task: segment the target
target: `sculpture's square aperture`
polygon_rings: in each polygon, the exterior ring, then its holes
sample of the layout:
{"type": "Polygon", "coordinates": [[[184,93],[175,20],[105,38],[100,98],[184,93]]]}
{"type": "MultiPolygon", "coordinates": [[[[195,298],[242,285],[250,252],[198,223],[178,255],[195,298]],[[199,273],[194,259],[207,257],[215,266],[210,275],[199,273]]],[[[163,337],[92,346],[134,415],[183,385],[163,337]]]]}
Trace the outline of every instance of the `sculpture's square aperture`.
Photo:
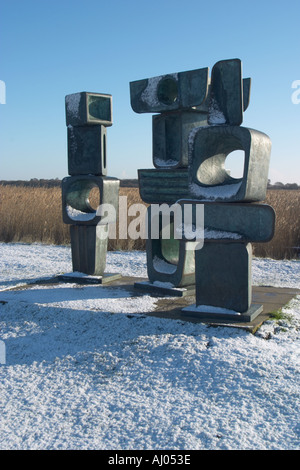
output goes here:
{"type": "Polygon", "coordinates": [[[194,133],[193,139],[190,139],[189,162],[189,180],[191,196],[199,200],[228,202],[235,201],[257,201],[265,199],[267,186],[269,162],[271,149],[271,141],[267,135],[258,131],[238,126],[209,126],[211,127],[198,128],[194,133]],[[244,150],[244,169],[242,178],[232,178],[225,167],[226,157],[235,150],[244,150]]]}
{"type": "MultiPolygon", "coordinates": [[[[195,280],[194,263],[195,265],[194,249],[187,249],[188,245],[185,241],[175,238],[174,233],[174,225],[176,228],[176,221],[170,211],[169,224],[164,218],[161,213],[153,214],[153,209],[151,205],[147,210],[148,224],[148,235],[146,243],[147,263],[147,269],[149,280],[153,283],[157,281],[170,284],[174,286],[183,286],[193,284],[195,280]],[[157,233],[152,233],[153,227],[156,227],[157,233]],[[165,229],[168,233],[164,235],[165,229]]],[[[190,245],[195,245],[192,241],[190,245]]]]}
{"type": "Polygon", "coordinates": [[[65,224],[88,225],[94,225],[101,224],[103,219],[104,214],[100,215],[98,210],[92,207],[89,199],[92,188],[98,188],[100,204],[110,204],[115,210],[110,213],[111,218],[104,216],[105,224],[115,222],[118,205],[119,180],[111,177],[99,177],[91,175],[86,176],[73,176],[64,178],[62,182],[62,194],[63,216],[63,220],[65,224]]]}
{"type": "Polygon", "coordinates": [[[65,99],[66,113],[66,124],[74,126],[95,125],[103,125],[107,127],[112,125],[112,96],[108,94],[104,94],[84,92],[67,95],[65,99]]]}

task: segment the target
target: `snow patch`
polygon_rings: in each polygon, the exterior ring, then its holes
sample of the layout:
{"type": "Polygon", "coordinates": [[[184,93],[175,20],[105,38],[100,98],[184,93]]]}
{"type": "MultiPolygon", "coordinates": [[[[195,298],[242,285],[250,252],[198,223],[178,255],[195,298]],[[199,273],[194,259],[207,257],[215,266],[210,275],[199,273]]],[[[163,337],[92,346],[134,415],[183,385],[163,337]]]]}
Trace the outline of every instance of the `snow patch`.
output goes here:
{"type": "Polygon", "coordinates": [[[172,274],[176,272],[177,266],[170,263],[162,259],[155,256],[153,260],[153,265],[156,271],[163,273],[165,273],[172,274]]]}
{"type": "Polygon", "coordinates": [[[240,313],[230,309],[222,308],[209,305],[194,305],[193,307],[193,311],[201,313],[215,313],[227,315],[229,314],[232,315],[241,315],[240,313]]]}
{"type": "Polygon", "coordinates": [[[66,100],[67,112],[72,116],[70,117],[74,118],[78,117],[81,95],[80,93],[73,93],[75,94],[68,95],[66,96],[66,100]]]}
{"type": "Polygon", "coordinates": [[[241,239],[242,237],[240,234],[232,232],[217,230],[213,230],[205,229],[204,232],[204,238],[207,239],[241,239]]]}
{"type": "Polygon", "coordinates": [[[177,165],[178,163],[178,161],[173,159],[168,159],[166,160],[154,157],[154,163],[160,167],[173,167],[177,165]]]}
{"type": "Polygon", "coordinates": [[[236,195],[240,189],[242,182],[238,182],[238,183],[218,185],[209,187],[209,186],[204,187],[196,183],[190,183],[190,190],[193,195],[204,200],[214,200],[227,199],[236,195]]]}
{"type": "Polygon", "coordinates": [[[77,221],[87,221],[92,220],[95,218],[96,212],[88,213],[78,210],[74,208],[69,205],[66,206],[66,211],[68,215],[72,220],[77,221]]]}
{"type": "Polygon", "coordinates": [[[220,109],[217,102],[213,97],[210,101],[209,108],[209,114],[208,112],[209,119],[209,123],[213,125],[217,125],[226,124],[226,119],[223,113],[220,109]]]}
{"type": "MultiPolygon", "coordinates": [[[[115,449],[194,450],[299,450],[299,409],[300,295],[282,309],[284,320],[266,322],[255,335],[239,329],[221,327],[211,328],[204,324],[150,317],[146,314],[154,307],[156,297],[129,292],[125,288],[68,284],[33,285],[31,289],[0,292],[0,300],[9,300],[6,304],[0,303],[0,339],[6,345],[6,364],[0,364],[1,449],[6,450],[111,450],[115,449]]],[[[71,248],[36,244],[0,244],[0,287],[6,288],[24,284],[30,280],[71,271],[71,248]]],[[[300,288],[300,260],[283,261],[253,258],[253,284],[300,288]]],[[[107,270],[130,276],[147,277],[146,252],[107,252],[107,270]]]]}

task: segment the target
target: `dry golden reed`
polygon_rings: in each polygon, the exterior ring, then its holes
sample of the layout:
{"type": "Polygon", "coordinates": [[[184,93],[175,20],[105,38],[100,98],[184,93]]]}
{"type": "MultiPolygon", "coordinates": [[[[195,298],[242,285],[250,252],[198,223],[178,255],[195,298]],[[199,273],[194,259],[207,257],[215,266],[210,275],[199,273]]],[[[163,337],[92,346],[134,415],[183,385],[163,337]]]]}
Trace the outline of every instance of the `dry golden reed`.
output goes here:
{"type": "Polygon", "coordinates": [[[69,242],[69,230],[62,221],[61,208],[61,193],[60,188],[29,187],[15,186],[0,186],[0,240],[6,242],[36,242],[60,244],[64,244],[69,242]]]}
{"type": "MultiPolygon", "coordinates": [[[[62,218],[61,187],[45,188],[47,187],[31,187],[8,185],[0,185],[0,241],[4,242],[47,243],[61,245],[66,245],[70,243],[70,238],[69,225],[64,224],[62,218]]],[[[136,240],[127,239],[123,240],[109,240],[108,250],[130,250],[135,249],[139,250],[145,248],[145,241],[140,239],[136,240]]],[[[138,188],[120,188],[120,195],[127,196],[128,206],[132,204],[142,202],[139,196],[139,192],[138,188]]],[[[92,207],[96,207],[99,203],[99,192],[91,190],[90,199],[92,207]]],[[[128,225],[133,217],[128,217],[128,225]]],[[[118,233],[118,225],[115,233],[118,233]]]]}
{"type": "MultiPolygon", "coordinates": [[[[69,226],[62,222],[61,191],[60,187],[47,188],[43,187],[30,187],[7,185],[0,185],[0,241],[5,242],[49,243],[60,245],[70,244],[69,226]]],[[[270,204],[276,212],[276,220],[275,235],[271,242],[253,245],[255,256],[277,259],[290,259],[296,257],[298,252],[296,248],[300,246],[300,190],[268,190],[265,203],[270,204]]],[[[108,250],[145,250],[145,241],[140,239],[134,241],[129,238],[124,240],[109,240],[108,250]]],[[[120,187],[120,196],[127,196],[128,206],[137,203],[142,203],[138,188],[126,188],[120,187]]],[[[91,202],[93,206],[98,205],[97,194],[91,194],[91,202]]],[[[130,222],[130,217],[128,217],[128,225],[130,222]]],[[[118,226],[116,231],[118,235],[118,226]]]]}
{"type": "Polygon", "coordinates": [[[270,205],[274,208],[276,215],[275,230],[275,234],[273,238],[270,242],[258,244],[253,244],[254,251],[254,255],[260,257],[267,257],[275,259],[289,259],[296,258],[300,253],[300,190],[283,190],[277,189],[275,190],[268,190],[266,200],[263,202],[270,205]]]}

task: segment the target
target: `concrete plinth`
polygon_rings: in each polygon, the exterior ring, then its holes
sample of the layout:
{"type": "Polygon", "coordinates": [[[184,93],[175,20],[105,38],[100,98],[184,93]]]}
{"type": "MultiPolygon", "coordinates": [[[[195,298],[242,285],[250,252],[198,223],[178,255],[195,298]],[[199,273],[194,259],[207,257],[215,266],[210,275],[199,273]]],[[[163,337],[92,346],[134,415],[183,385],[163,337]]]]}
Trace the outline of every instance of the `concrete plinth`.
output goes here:
{"type": "Polygon", "coordinates": [[[76,283],[81,284],[107,284],[117,280],[121,278],[121,274],[115,273],[105,273],[101,276],[97,276],[87,275],[83,273],[77,272],[79,273],[73,272],[71,273],[66,273],[58,276],[58,279],[61,281],[76,283]]]}
{"type": "Polygon", "coordinates": [[[186,312],[189,317],[194,317],[205,322],[226,321],[231,321],[244,323],[247,322],[252,322],[263,310],[263,306],[256,304],[252,304],[246,312],[242,313],[231,311],[226,309],[218,308],[220,309],[210,306],[197,306],[196,304],[188,306],[182,309],[183,316],[186,312]]]}
{"type": "Polygon", "coordinates": [[[138,282],[134,283],[134,288],[142,290],[150,294],[153,294],[161,296],[182,297],[189,295],[193,295],[195,292],[195,285],[180,288],[172,286],[170,283],[153,283],[145,281],[146,282],[138,282]]]}

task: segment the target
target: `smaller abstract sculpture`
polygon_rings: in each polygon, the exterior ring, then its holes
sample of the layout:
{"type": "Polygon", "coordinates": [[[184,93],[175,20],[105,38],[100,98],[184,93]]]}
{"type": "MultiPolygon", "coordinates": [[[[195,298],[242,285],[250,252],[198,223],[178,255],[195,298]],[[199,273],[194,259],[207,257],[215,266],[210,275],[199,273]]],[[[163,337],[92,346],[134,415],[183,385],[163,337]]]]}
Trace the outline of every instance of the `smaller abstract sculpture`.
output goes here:
{"type": "Polygon", "coordinates": [[[91,206],[89,199],[92,189],[96,187],[99,194],[100,205],[105,204],[113,205],[117,214],[119,190],[119,179],[107,176],[106,128],[112,125],[112,96],[105,94],[81,92],[69,95],[65,97],[66,121],[68,132],[68,172],[70,176],[63,179],[62,184],[62,199],[63,221],[70,226],[73,271],[77,271],[83,273],[104,278],[104,272],[106,264],[106,259],[108,235],[108,223],[115,223],[115,218],[109,219],[100,215],[98,211],[91,206]]]}

